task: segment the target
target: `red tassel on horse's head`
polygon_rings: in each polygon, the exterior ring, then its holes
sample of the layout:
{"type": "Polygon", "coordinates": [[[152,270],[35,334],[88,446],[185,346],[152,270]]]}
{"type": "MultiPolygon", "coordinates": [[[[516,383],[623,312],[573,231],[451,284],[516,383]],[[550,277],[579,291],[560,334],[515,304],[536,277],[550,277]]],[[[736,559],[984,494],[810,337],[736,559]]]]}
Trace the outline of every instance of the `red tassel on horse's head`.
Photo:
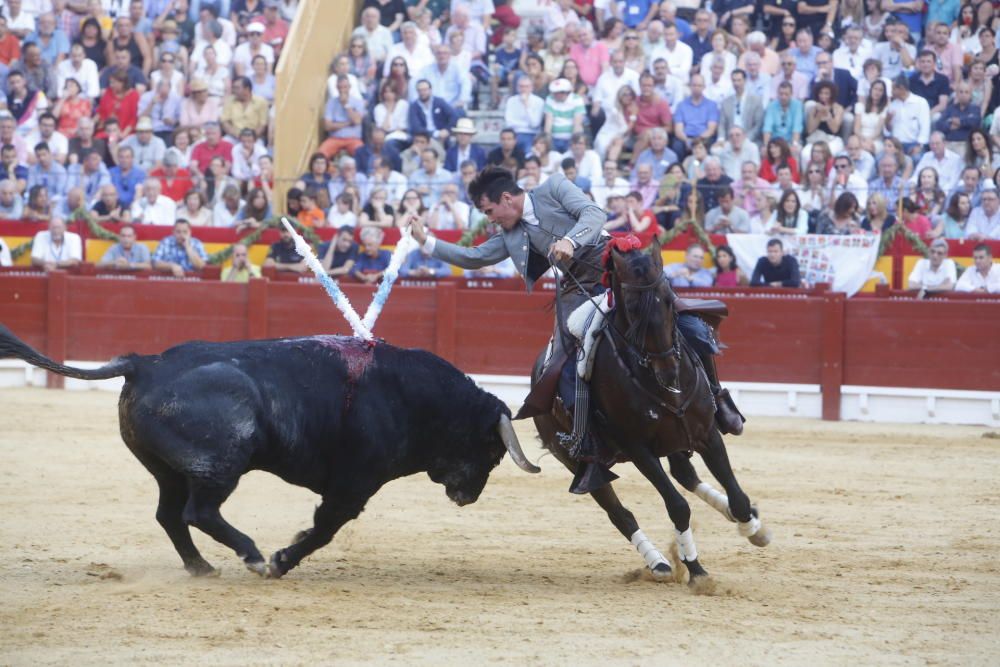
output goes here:
{"type": "Polygon", "coordinates": [[[640,249],[642,244],[639,238],[632,234],[629,234],[625,236],[613,237],[608,241],[602,254],[601,263],[605,270],[602,279],[602,284],[606,287],[610,288],[610,281],[609,268],[612,249],[621,252],[627,252],[640,249]]]}

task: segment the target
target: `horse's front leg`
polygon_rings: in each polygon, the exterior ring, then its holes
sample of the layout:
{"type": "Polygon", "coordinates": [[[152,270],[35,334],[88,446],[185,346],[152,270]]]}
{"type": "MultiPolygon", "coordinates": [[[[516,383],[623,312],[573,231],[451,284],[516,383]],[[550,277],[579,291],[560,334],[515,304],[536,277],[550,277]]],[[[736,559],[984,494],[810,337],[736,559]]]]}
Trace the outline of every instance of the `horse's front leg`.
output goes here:
{"type": "Polygon", "coordinates": [[[708,440],[706,449],[700,453],[710,471],[723,487],[728,497],[722,495],[707,485],[702,484],[715,494],[704,499],[715,507],[719,502],[719,497],[726,498],[728,511],[738,524],[739,533],[756,546],[765,547],[771,542],[771,533],[760,520],[755,509],[751,505],[749,499],[736,480],[721,434],[714,428],[708,440]]]}
{"type": "Polygon", "coordinates": [[[629,453],[636,467],[654,486],[664,500],[668,514],[675,528],[678,551],[681,560],[689,570],[691,584],[695,585],[699,577],[707,577],[708,574],[698,561],[698,555],[690,525],[691,512],[688,503],[670,481],[659,460],[653,453],[651,448],[639,446],[629,453]]]}

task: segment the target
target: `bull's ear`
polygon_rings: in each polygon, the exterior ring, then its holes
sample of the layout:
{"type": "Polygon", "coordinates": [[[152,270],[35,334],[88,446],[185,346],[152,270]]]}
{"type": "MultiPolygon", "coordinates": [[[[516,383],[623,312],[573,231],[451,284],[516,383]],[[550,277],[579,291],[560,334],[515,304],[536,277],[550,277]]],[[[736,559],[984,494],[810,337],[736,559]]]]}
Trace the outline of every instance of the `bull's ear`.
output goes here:
{"type": "Polygon", "coordinates": [[[649,253],[652,260],[654,272],[658,274],[662,272],[663,263],[662,262],[662,251],[660,242],[658,238],[654,237],[652,242],[649,247],[649,253]]]}
{"type": "Polygon", "coordinates": [[[628,276],[628,268],[627,261],[624,254],[623,254],[614,247],[611,252],[611,257],[614,264],[615,273],[619,276],[628,276]]]}

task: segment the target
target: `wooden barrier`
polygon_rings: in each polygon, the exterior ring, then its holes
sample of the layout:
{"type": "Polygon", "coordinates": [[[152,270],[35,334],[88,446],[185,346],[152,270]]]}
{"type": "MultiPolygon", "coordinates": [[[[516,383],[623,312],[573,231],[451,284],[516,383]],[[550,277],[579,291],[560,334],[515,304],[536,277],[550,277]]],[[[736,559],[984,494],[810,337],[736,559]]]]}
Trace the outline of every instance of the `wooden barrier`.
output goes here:
{"type": "MultiPolygon", "coordinates": [[[[887,294],[849,299],[821,288],[809,291],[762,288],[690,290],[690,296],[721,298],[729,305],[731,315],[723,327],[722,338],[727,347],[719,361],[722,377],[734,381],[820,385],[825,419],[839,419],[841,385],[1000,390],[1000,298],[983,296],[917,301],[910,295],[887,294]]],[[[0,320],[26,341],[55,359],[102,360],[127,352],[156,353],[189,339],[217,341],[333,333],[349,334],[348,326],[313,279],[291,281],[258,279],[242,285],[209,281],[110,275],[81,275],[64,272],[0,272],[0,320]]],[[[516,288],[521,281],[447,279],[439,282],[423,280],[397,285],[374,332],[397,346],[431,349],[469,373],[525,375],[552,332],[552,282],[542,283],[531,296],[516,288]]],[[[375,292],[371,286],[343,285],[345,292],[362,314],[375,292]]],[[[52,378],[50,386],[61,386],[61,378],[52,378]]]]}

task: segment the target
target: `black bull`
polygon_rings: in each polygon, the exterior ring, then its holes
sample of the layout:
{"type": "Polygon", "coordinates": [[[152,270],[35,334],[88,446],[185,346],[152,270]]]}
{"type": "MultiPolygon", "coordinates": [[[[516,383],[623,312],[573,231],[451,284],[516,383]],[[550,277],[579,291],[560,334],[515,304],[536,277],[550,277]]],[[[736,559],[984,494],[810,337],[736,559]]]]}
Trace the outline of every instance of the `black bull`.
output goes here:
{"type": "Polygon", "coordinates": [[[330,542],[338,529],[361,513],[366,503],[386,482],[424,471],[460,506],[476,501],[506,450],[523,470],[538,472],[524,457],[511,426],[509,408],[450,364],[428,352],[334,336],[223,343],[189,342],[157,355],[126,355],[97,370],[82,370],[61,365],[34,351],[0,324],[0,358],[17,358],[62,375],[90,380],[124,376],[126,381],[119,399],[120,430],[124,442],[158,482],[160,494],[156,516],[191,574],[204,575],[216,572],[193,544],[189,526],[194,526],[235,551],[250,569],[264,576],[281,577],[312,552],[330,542]],[[219,506],[233,493],[242,474],[261,469],[322,496],[313,527],[299,534],[295,543],[276,551],[267,563],[251,539],[225,521],[219,506]]]}

